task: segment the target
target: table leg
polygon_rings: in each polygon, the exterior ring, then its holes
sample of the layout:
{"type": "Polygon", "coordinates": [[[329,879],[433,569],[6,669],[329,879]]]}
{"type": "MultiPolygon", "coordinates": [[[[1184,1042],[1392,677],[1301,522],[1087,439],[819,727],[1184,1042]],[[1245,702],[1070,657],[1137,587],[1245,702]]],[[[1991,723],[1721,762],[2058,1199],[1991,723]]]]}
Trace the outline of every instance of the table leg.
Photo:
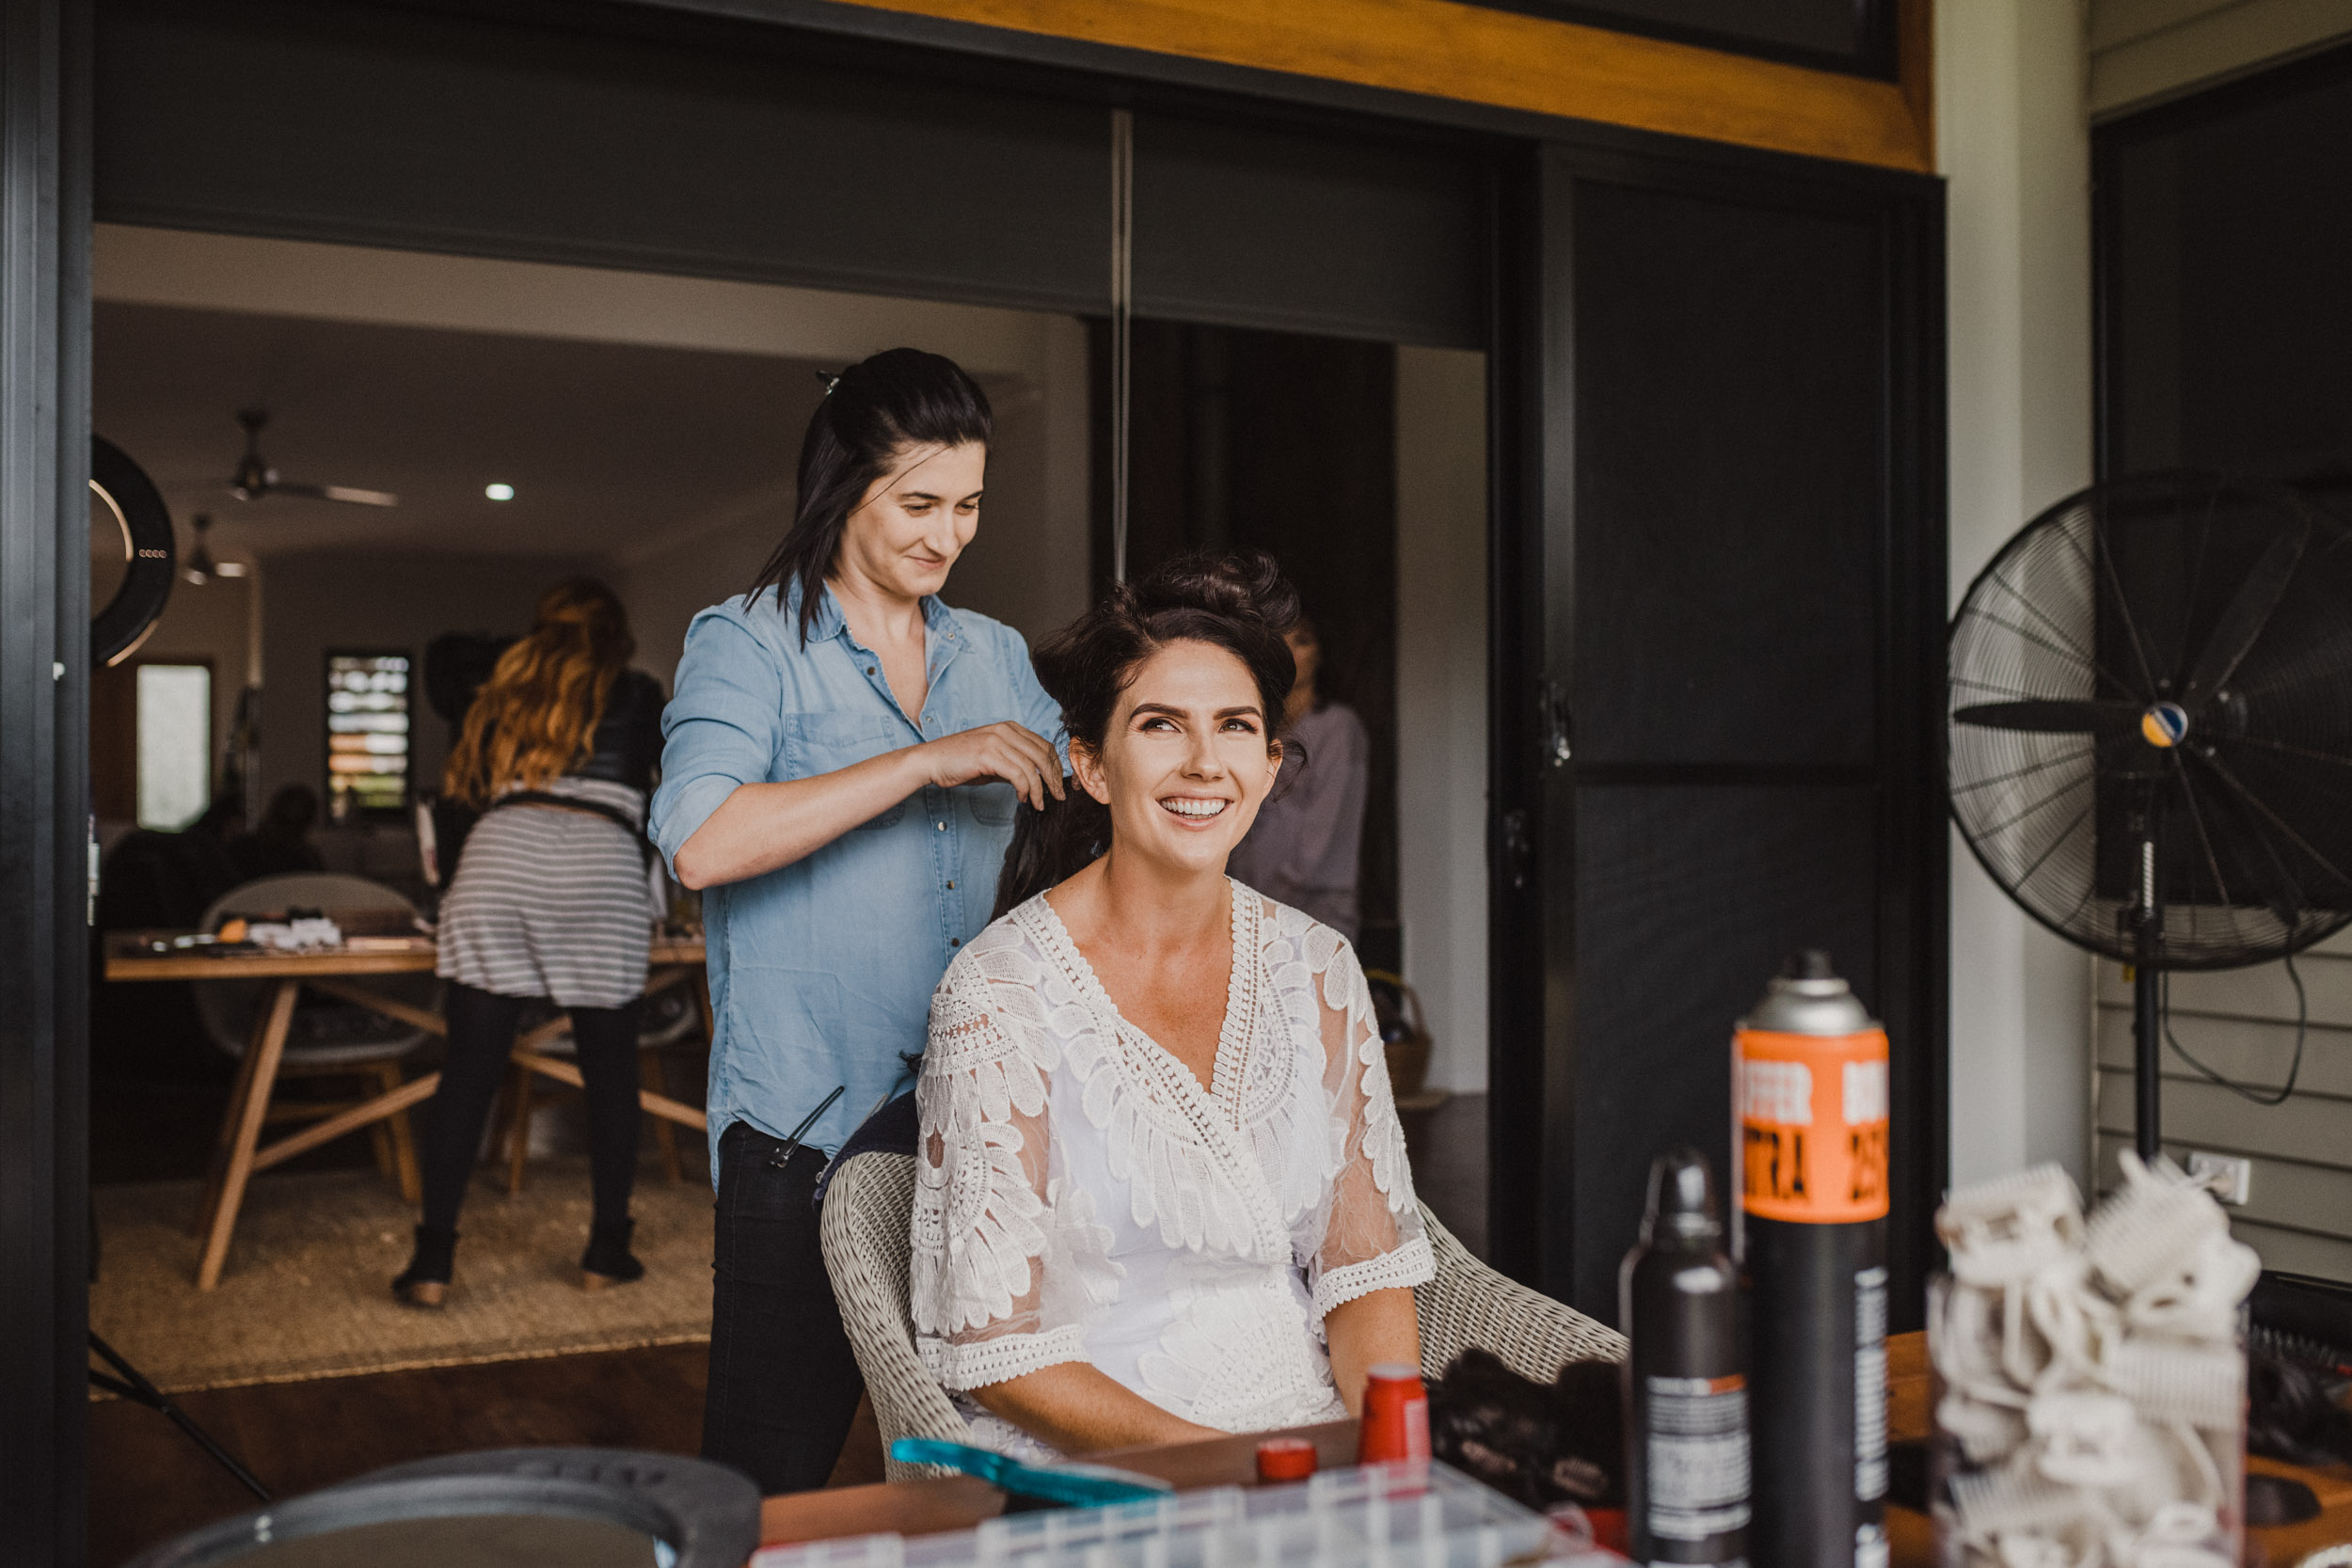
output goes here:
{"type": "Polygon", "coordinates": [[[189,1221],[192,1234],[204,1236],[216,1207],[236,1135],[282,982],[265,984],[255,1006],[245,1051],[241,1053],[225,1107],[215,1147],[209,1162],[204,1192],[189,1221]]]}
{"type": "MultiPolygon", "coordinates": [[[[674,1124],[666,1118],[657,1116],[652,1118],[657,1146],[661,1155],[668,1179],[675,1183],[684,1180],[674,1124]]],[[[663,1072],[663,1058],[660,1051],[641,1049],[639,1053],[641,1087],[651,1090],[658,1095],[666,1095],[666,1083],[663,1072]]]]}
{"type": "Polygon", "coordinates": [[[207,1218],[207,1235],[197,1280],[199,1290],[215,1289],[253,1164],[254,1156],[301,985],[299,979],[280,979],[266,1007],[257,1040],[247,1048],[253,1062],[244,1096],[235,1108],[236,1127],[220,1186],[207,1218]]]}

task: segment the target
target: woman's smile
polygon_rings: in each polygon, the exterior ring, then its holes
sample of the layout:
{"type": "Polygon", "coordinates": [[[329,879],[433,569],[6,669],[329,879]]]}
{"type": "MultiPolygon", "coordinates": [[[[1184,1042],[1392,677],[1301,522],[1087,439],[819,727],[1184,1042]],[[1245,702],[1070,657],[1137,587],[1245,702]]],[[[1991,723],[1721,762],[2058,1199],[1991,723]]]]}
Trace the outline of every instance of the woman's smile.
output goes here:
{"type": "Polygon", "coordinates": [[[1203,826],[1220,816],[1232,802],[1228,798],[1189,795],[1162,796],[1159,802],[1165,810],[1197,826],[1203,826]]]}

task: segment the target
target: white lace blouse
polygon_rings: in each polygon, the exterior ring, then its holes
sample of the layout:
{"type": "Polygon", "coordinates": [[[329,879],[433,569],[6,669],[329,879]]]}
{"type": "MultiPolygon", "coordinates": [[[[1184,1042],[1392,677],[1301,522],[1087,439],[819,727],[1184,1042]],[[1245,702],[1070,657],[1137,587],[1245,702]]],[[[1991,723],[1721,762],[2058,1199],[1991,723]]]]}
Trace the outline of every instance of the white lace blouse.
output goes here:
{"type": "Polygon", "coordinates": [[[1057,1363],[1087,1362],[1176,1416],[1232,1433],[1307,1423],[1343,1416],[1322,1341],[1325,1313],[1368,1291],[1422,1283],[1433,1274],[1367,989],[1352,949],[1334,930],[1232,883],[1233,970],[1210,1086],[1121,1016],[1042,895],[991,925],[960,954],[934,993],[918,1096],[921,1134],[912,1229],[912,1312],[925,1368],[955,1395],[980,1440],[1019,1451],[1040,1446],[961,1395],[1057,1363]]]}

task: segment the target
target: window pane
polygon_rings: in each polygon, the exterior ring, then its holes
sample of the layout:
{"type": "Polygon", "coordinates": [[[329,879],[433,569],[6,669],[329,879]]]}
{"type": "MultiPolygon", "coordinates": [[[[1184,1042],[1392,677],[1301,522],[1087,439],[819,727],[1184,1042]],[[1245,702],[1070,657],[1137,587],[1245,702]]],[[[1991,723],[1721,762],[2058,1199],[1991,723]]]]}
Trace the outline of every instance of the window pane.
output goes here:
{"type": "Polygon", "coordinates": [[[209,806],[211,670],[201,665],[144,664],[137,668],[136,720],[137,780],[137,821],[142,828],[175,832],[191,824],[209,806]]]}
{"type": "Polygon", "coordinates": [[[344,821],[358,813],[399,812],[407,806],[409,757],[409,657],[400,654],[337,654],[328,656],[326,675],[327,784],[330,820],[344,821]]]}

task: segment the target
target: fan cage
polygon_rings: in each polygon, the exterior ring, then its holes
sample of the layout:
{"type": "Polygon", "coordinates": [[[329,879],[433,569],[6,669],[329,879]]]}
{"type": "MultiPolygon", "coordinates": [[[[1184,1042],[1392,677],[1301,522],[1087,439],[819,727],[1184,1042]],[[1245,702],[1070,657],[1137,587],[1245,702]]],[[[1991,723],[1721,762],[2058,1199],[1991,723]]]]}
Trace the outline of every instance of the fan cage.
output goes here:
{"type": "Polygon", "coordinates": [[[2352,547],[2342,526],[2283,488],[2210,475],[2167,474],[2089,489],[2055,504],[2014,535],[1971,584],[1950,624],[1947,666],[1948,774],[1952,817],[1986,873],[2039,922],[2074,943],[2129,963],[2144,957],[2137,913],[2150,823],[2162,927],[2153,960],[2167,970],[2229,969],[2301,951],[2352,922],[2352,547]],[[2233,641],[2228,626],[2247,582],[2274,547],[2295,557],[2295,569],[2226,682],[2215,691],[2190,689],[2208,643],[2233,641]],[[2103,705],[2105,727],[2091,734],[1996,727],[1959,717],[1969,706],[2017,702],[2103,705]],[[2177,699],[2197,710],[2182,743],[2160,749],[2141,735],[2139,712],[2177,699]]]}

